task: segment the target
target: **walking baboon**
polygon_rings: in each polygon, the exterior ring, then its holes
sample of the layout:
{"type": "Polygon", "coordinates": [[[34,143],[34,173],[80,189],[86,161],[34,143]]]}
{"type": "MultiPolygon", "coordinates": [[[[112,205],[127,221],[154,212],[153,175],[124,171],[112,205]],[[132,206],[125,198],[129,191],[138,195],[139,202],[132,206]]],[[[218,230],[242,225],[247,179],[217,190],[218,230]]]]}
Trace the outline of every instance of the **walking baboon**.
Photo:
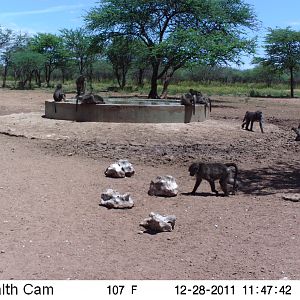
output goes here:
{"type": "Polygon", "coordinates": [[[227,184],[232,182],[232,177],[230,167],[235,167],[235,174],[233,180],[233,189],[232,193],[234,194],[236,190],[236,186],[238,171],[237,165],[234,163],[228,163],[224,164],[220,163],[208,163],[196,162],[190,165],[189,170],[190,176],[196,176],[196,183],[191,193],[193,196],[204,178],[206,180],[210,183],[211,191],[217,194],[218,196],[218,192],[215,188],[215,180],[219,180],[220,185],[223,192],[225,196],[229,196],[229,192],[227,184]]]}
{"type": "Polygon", "coordinates": [[[76,80],[76,86],[77,92],[77,96],[81,96],[80,95],[85,93],[85,77],[82,75],[80,75],[76,80]]]}
{"type": "Polygon", "coordinates": [[[294,128],[294,126],[292,129],[297,135],[295,139],[295,141],[300,141],[300,124],[299,122],[298,128],[294,128]]]}
{"type": "Polygon", "coordinates": [[[57,84],[56,88],[53,95],[53,99],[57,102],[59,102],[63,100],[65,100],[66,96],[63,92],[62,90],[62,86],[61,84],[57,84]]]}
{"type": "Polygon", "coordinates": [[[262,133],[264,133],[263,129],[263,125],[264,121],[263,113],[261,111],[249,112],[248,110],[245,114],[242,125],[242,127],[243,129],[246,124],[246,130],[253,131],[253,125],[254,121],[258,121],[259,123],[260,128],[262,133]],[[249,126],[250,123],[250,129],[248,128],[249,126]]]}

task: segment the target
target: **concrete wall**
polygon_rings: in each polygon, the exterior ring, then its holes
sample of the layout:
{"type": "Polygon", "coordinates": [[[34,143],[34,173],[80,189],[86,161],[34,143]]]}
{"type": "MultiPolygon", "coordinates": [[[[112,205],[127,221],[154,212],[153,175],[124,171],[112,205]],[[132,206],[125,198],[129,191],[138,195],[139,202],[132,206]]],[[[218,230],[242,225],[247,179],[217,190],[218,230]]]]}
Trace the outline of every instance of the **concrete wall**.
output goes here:
{"type": "Polygon", "coordinates": [[[191,107],[180,105],[147,105],[125,104],[78,104],[76,112],[76,103],[45,101],[45,118],[67,120],[83,122],[89,121],[90,122],[140,123],[178,123],[201,122],[209,118],[209,109],[200,104],[195,106],[195,112],[193,112],[193,108],[191,107]]]}

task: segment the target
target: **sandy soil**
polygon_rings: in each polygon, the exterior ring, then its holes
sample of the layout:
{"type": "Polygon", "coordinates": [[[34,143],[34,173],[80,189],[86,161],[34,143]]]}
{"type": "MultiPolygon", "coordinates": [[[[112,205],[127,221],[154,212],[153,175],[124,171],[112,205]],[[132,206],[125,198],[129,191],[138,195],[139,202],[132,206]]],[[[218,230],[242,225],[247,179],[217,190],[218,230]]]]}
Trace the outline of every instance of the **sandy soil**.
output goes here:
{"type": "Polygon", "coordinates": [[[295,135],[290,129],[300,123],[300,100],[213,97],[213,108],[211,119],[201,123],[181,124],[146,124],[80,123],[42,118],[45,100],[51,98],[51,93],[40,91],[14,91],[0,89],[0,162],[1,166],[0,187],[1,210],[0,215],[0,279],[283,279],[300,279],[300,202],[282,200],[282,194],[300,193],[300,142],[294,142],[295,135]],[[237,195],[226,197],[217,197],[212,194],[207,183],[202,183],[196,196],[186,195],[193,189],[194,179],[188,176],[187,167],[195,160],[229,162],[236,162],[239,166],[242,185],[237,195]],[[139,224],[152,211],[164,214],[176,214],[177,221],[173,232],[153,235],[145,233],[141,234],[139,224]],[[135,202],[134,208],[129,210],[110,210],[99,206],[100,194],[108,188],[112,188],[122,193],[130,192],[135,202]],[[179,195],[173,198],[150,197],[147,193],[151,179],[166,174],[174,176],[179,186],[179,195]],[[136,173],[133,177],[124,179],[111,179],[104,176],[106,167],[120,158],[127,158],[134,166],[136,173]],[[263,109],[266,117],[265,134],[261,134],[257,123],[253,132],[244,131],[240,127],[245,110],[263,109]]]}

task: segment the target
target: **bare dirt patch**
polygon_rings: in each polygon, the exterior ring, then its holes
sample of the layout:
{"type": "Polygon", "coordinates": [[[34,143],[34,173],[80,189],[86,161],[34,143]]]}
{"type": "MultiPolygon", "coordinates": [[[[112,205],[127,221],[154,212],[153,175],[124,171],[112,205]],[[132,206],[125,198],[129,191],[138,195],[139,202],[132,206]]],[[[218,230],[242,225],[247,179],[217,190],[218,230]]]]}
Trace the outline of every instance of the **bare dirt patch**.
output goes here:
{"type": "Polygon", "coordinates": [[[2,169],[0,179],[1,219],[0,279],[234,279],[300,279],[299,202],[282,200],[282,193],[300,193],[300,143],[295,141],[291,127],[299,124],[300,100],[214,97],[211,119],[202,123],[180,124],[146,124],[80,123],[42,118],[45,100],[52,97],[51,93],[40,91],[13,91],[1,89],[0,94],[0,161],[2,169]],[[188,176],[187,168],[193,160],[236,162],[240,168],[241,189],[237,195],[225,198],[211,195],[208,183],[201,184],[199,192],[196,196],[186,195],[193,189],[194,179],[188,176]],[[176,214],[177,220],[174,232],[154,235],[140,234],[139,224],[152,211],[162,214],[176,214]],[[109,210],[99,206],[100,194],[108,188],[113,188],[121,193],[130,192],[136,203],[132,210],[109,210]],[[166,174],[174,176],[179,186],[180,194],[173,198],[150,197],[147,193],[151,179],[166,174]],[[132,178],[118,179],[105,178],[104,171],[108,165],[121,158],[127,159],[134,164],[136,173],[132,178]],[[245,110],[263,109],[266,117],[265,134],[261,134],[256,123],[254,132],[243,131],[240,127],[245,110]]]}

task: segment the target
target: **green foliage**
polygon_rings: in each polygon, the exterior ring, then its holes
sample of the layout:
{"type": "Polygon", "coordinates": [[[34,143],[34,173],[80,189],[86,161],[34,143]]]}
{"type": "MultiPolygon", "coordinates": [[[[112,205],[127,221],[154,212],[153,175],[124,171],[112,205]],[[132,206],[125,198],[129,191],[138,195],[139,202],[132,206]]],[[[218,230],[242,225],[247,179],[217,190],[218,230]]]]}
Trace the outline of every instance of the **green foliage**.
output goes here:
{"type": "Polygon", "coordinates": [[[126,76],[133,61],[134,53],[134,49],[136,44],[133,40],[126,37],[121,36],[117,36],[112,39],[111,44],[107,47],[106,54],[113,67],[113,69],[119,85],[123,90],[126,84],[126,76]]]}
{"type": "Polygon", "coordinates": [[[13,33],[14,32],[10,29],[3,29],[1,26],[0,28],[0,49],[4,48],[5,46],[9,44],[13,33]]]}
{"type": "Polygon", "coordinates": [[[49,87],[52,72],[60,65],[65,58],[66,60],[66,55],[67,55],[62,42],[62,39],[56,35],[43,33],[39,33],[34,36],[31,40],[29,45],[31,50],[44,55],[46,59],[44,64],[45,72],[45,79],[49,87]]]}
{"type": "Polygon", "coordinates": [[[11,59],[12,53],[18,50],[24,49],[28,43],[29,39],[28,35],[26,34],[20,33],[16,33],[9,29],[7,29],[3,30],[0,26],[0,46],[1,54],[0,58],[3,65],[3,80],[2,87],[6,87],[6,81],[10,65],[11,65],[11,59]]]}
{"type": "Polygon", "coordinates": [[[300,64],[300,31],[295,31],[290,28],[280,29],[270,29],[265,39],[265,49],[267,57],[265,61],[276,68],[284,70],[292,68],[297,68],[300,64]]]}
{"type": "Polygon", "coordinates": [[[288,27],[284,29],[278,29],[280,28],[273,29],[269,28],[269,31],[265,39],[265,46],[266,58],[256,58],[255,62],[265,67],[273,68],[273,69],[281,71],[289,71],[290,75],[290,94],[292,98],[294,95],[294,71],[300,67],[300,31],[295,31],[288,27]]]}
{"type": "Polygon", "coordinates": [[[250,6],[241,0],[232,0],[228,1],[218,0],[213,1],[201,0],[184,0],[175,1],[163,0],[159,1],[149,0],[103,0],[98,6],[90,10],[85,19],[88,27],[103,40],[110,39],[117,35],[127,36],[141,41],[145,46],[145,56],[152,68],[151,90],[148,97],[157,97],[157,80],[166,76],[172,76],[176,70],[188,63],[225,63],[231,61],[237,61],[240,53],[244,51],[249,53],[253,51],[254,41],[247,38],[246,29],[254,28],[256,19],[250,6]]]}
{"type": "Polygon", "coordinates": [[[60,36],[67,51],[68,59],[75,63],[78,69],[78,73],[81,74],[88,73],[89,66],[94,62],[97,52],[102,52],[102,48],[98,46],[100,45],[95,45],[93,39],[89,34],[86,29],[82,28],[74,29],[63,29],[60,31],[62,36],[60,36]]]}
{"type": "Polygon", "coordinates": [[[31,80],[35,71],[41,69],[46,59],[46,57],[42,54],[29,50],[20,50],[13,53],[11,59],[13,68],[16,75],[16,79],[19,80],[18,84],[18,88],[22,88],[21,89],[25,88],[28,83],[28,88],[32,88],[31,80]]]}

